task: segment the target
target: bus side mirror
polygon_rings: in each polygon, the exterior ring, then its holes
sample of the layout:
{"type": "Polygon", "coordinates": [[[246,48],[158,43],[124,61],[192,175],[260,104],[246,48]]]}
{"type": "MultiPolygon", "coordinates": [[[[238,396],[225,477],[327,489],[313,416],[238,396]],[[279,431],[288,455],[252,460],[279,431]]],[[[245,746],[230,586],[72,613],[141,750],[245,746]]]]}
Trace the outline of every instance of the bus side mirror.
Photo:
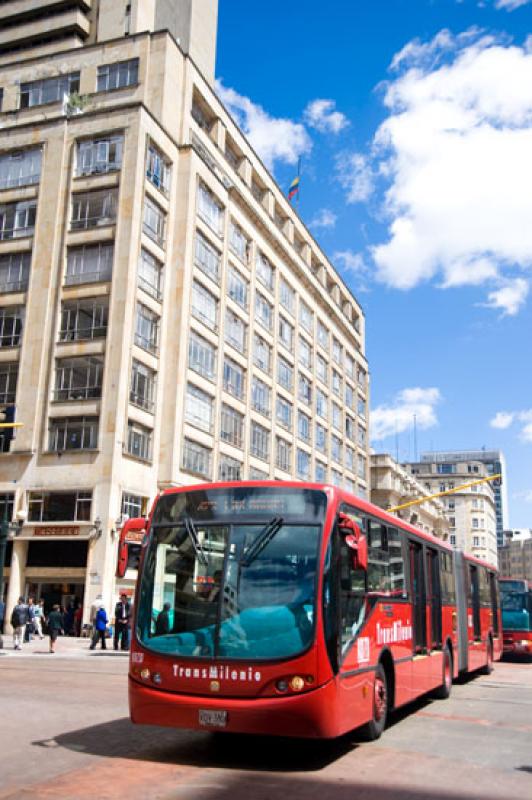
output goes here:
{"type": "Polygon", "coordinates": [[[146,532],[147,520],[143,518],[131,518],[125,522],[120,531],[118,550],[116,573],[116,578],[124,578],[128,568],[129,556],[129,546],[133,544],[140,545],[143,540],[146,532]]]}
{"type": "Polygon", "coordinates": [[[366,536],[362,534],[360,527],[349,517],[346,514],[340,513],[338,522],[340,534],[344,536],[345,543],[352,553],[352,561],[354,569],[361,569],[367,572],[368,560],[368,549],[366,536]]]}

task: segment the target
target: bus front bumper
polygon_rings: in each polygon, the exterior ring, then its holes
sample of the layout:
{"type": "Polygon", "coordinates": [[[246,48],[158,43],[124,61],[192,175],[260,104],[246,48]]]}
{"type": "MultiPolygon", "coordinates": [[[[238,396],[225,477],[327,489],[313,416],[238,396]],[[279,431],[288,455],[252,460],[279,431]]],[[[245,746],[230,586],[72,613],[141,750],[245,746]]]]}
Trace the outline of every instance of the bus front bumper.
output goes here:
{"type": "Polygon", "coordinates": [[[128,676],[130,717],[133,723],[199,730],[310,738],[333,738],[339,735],[336,713],[336,693],[334,681],[308,692],[296,695],[262,698],[235,698],[186,695],[160,690],[138,682],[128,676]],[[200,720],[200,711],[217,711],[226,712],[226,725],[201,724],[200,720]]]}

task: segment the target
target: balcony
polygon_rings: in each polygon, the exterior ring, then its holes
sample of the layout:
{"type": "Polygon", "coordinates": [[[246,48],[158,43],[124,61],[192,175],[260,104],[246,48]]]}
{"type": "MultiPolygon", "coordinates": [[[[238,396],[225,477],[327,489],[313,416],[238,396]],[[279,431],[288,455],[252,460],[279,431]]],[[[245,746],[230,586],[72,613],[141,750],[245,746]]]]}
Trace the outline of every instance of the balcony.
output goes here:
{"type": "Polygon", "coordinates": [[[40,40],[64,36],[68,34],[73,35],[80,40],[80,44],[88,38],[90,31],[90,23],[83,9],[90,10],[91,0],[78,0],[78,8],[72,8],[73,3],[63,3],[65,9],[61,10],[61,4],[36,0],[13,0],[0,6],[0,24],[2,29],[0,33],[0,54],[27,45],[38,44],[40,40]]]}

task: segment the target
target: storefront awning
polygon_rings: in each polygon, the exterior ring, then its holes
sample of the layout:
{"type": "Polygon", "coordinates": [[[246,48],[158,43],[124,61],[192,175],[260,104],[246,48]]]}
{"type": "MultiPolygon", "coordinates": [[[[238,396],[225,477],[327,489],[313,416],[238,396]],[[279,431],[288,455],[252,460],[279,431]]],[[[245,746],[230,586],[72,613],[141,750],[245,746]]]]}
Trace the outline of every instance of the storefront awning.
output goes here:
{"type": "Polygon", "coordinates": [[[25,524],[13,537],[14,541],[20,540],[43,541],[56,541],[60,540],[67,541],[76,541],[87,540],[91,538],[94,528],[91,523],[83,524],[25,524]]]}

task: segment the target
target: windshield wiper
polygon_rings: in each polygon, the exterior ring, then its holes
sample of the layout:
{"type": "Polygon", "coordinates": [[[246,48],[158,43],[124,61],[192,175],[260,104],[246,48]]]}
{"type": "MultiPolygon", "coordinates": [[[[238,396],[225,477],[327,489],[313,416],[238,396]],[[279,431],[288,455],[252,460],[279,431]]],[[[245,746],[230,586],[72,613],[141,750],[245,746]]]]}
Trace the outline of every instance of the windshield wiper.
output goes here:
{"type": "Polygon", "coordinates": [[[186,531],[193,546],[197,558],[201,565],[207,567],[208,565],[208,561],[199,539],[197,532],[192,519],[188,518],[184,518],[183,522],[186,531]]]}
{"type": "Polygon", "coordinates": [[[254,540],[250,547],[245,550],[240,560],[240,566],[246,567],[250,565],[255,558],[259,555],[278,532],[283,525],[283,518],[279,517],[272,519],[261,531],[254,540]]]}

